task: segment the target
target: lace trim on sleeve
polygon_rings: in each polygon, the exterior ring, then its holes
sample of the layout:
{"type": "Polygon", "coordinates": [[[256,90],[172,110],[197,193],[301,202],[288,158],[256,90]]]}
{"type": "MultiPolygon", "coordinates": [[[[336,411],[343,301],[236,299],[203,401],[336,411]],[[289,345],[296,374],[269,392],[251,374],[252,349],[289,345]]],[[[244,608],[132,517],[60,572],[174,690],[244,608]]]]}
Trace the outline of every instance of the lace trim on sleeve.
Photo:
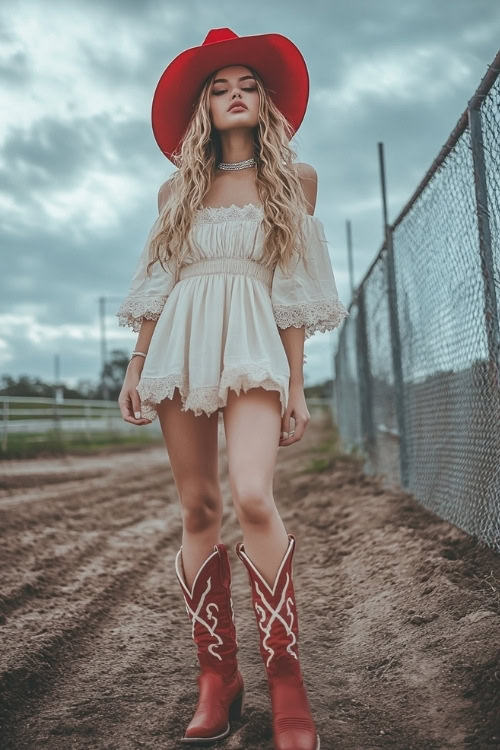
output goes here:
{"type": "Polygon", "coordinates": [[[283,304],[273,304],[273,310],[275,319],[278,327],[283,328],[294,327],[299,328],[305,325],[305,339],[310,338],[316,331],[324,332],[336,329],[349,314],[342,302],[338,299],[327,298],[320,300],[289,305],[283,304]]]}
{"type": "Polygon", "coordinates": [[[116,313],[118,320],[120,326],[129,326],[136,332],[140,331],[141,324],[144,319],[153,320],[158,319],[165,305],[168,295],[154,297],[148,296],[131,296],[125,299],[116,313]]]}

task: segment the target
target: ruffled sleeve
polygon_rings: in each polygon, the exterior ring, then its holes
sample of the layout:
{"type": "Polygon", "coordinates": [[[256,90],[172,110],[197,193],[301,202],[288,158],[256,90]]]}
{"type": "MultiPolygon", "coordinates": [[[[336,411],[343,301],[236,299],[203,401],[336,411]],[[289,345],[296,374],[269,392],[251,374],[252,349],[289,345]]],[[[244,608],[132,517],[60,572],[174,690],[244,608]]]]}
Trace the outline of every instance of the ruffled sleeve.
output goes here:
{"type": "Polygon", "coordinates": [[[298,327],[305,326],[305,340],[318,331],[323,332],[337,328],[349,313],[338,297],[335,279],[323,225],[319,218],[307,214],[304,218],[304,234],[307,245],[305,254],[307,269],[301,257],[298,262],[294,259],[291,264],[290,278],[286,278],[280,266],[276,266],[273,279],[271,298],[275,320],[279,328],[298,327]]]}
{"type": "Polygon", "coordinates": [[[158,219],[157,218],[150,231],[136,266],[128,292],[116,313],[120,326],[128,326],[138,333],[144,319],[157,320],[161,313],[168,297],[174,287],[174,275],[167,264],[163,262],[164,269],[158,260],[150,269],[150,276],[146,275],[146,270],[149,258],[149,247],[158,219]]]}

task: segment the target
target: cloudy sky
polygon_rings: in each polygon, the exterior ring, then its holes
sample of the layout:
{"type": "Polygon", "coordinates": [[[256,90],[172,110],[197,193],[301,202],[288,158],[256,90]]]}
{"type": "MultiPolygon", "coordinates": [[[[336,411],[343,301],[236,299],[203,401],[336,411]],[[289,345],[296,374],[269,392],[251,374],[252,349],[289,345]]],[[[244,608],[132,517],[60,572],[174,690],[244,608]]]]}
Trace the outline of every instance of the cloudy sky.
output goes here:
{"type": "MultiPolygon", "coordinates": [[[[497,0],[342,0],[285,0],[241,2],[234,0],[105,0],[4,2],[0,5],[0,244],[3,261],[0,295],[0,374],[53,377],[54,355],[59,353],[62,379],[70,385],[82,378],[97,379],[100,367],[99,296],[106,296],[108,349],[132,350],[137,334],[119,327],[114,313],[126,292],[138,255],[157,212],[157,190],[174,168],[155,145],[149,118],[153,90],[166,65],[183,49],[201,44],[209,29],[227,26],[240,35],[278,32],[292,39],[307,60],[311,83],[309,108],[293,143],[300,161],[310,162],[320,175],[316,212],[325,225],[340,296],[346,305],[351,301],[345,238],[345,219],[352,220],[355,284],[361,279],[383,241],[376,142],[384,141],[389,197],[389,220],[394,219],[443,145],[497,51],[500,38],[500,7],[497,0]]],[[[337,344],[338,332],[317,335],[307,342],[306,385],[332,376],[331,356],[337,344]]]]}

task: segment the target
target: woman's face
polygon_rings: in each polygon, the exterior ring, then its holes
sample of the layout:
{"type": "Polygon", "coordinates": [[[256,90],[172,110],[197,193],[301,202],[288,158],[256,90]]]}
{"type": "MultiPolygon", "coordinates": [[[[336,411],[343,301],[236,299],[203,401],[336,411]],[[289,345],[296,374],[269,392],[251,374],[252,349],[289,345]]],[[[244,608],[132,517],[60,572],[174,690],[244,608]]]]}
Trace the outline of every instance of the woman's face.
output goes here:
{"type": "Polygon", "coordinates": [[[210,111],[213,125],[217,130],[222,131],[237,127],[246,127],[251,128],[256,126],[258,122],[259,94],[254,76],[249,68],[241,65],[232,65],[218,70],[211,85],[210,96],[210,111]],[[231,108],[236,102],[242,106],[231,108]]]}

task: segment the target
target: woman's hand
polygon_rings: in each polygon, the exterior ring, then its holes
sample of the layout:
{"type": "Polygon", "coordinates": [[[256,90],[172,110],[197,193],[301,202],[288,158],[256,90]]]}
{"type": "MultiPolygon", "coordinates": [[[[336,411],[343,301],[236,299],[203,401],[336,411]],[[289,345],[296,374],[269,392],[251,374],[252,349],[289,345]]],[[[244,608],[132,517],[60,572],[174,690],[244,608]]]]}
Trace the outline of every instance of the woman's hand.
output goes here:
{"type": "Polygon", "coordinates": [[[124,420],[133,424],[138,425],[150,424],[153,421],[146,418],[140,417],[141,409],[141,404],[140,397],[136,389],[139,382],[142,369],[144,365],[144,358],[135,355],[130,361],[128,365],[123,385],[118,399],[118,403],[124,420]],[[135,417],[138,413],[139,418],[135,417]]]}
{"type": "Polygon", "coordinates": [[[282,420],[279,447],[290,445],[298,441],[302,438],[308,423],[310,419],[310,415],[307,407],[302,383],[290,383],[289,396],[287,408],[282,420]],[[295,424],[293,433],[290,428],[290,418],[293,416],[295,424]]]}

